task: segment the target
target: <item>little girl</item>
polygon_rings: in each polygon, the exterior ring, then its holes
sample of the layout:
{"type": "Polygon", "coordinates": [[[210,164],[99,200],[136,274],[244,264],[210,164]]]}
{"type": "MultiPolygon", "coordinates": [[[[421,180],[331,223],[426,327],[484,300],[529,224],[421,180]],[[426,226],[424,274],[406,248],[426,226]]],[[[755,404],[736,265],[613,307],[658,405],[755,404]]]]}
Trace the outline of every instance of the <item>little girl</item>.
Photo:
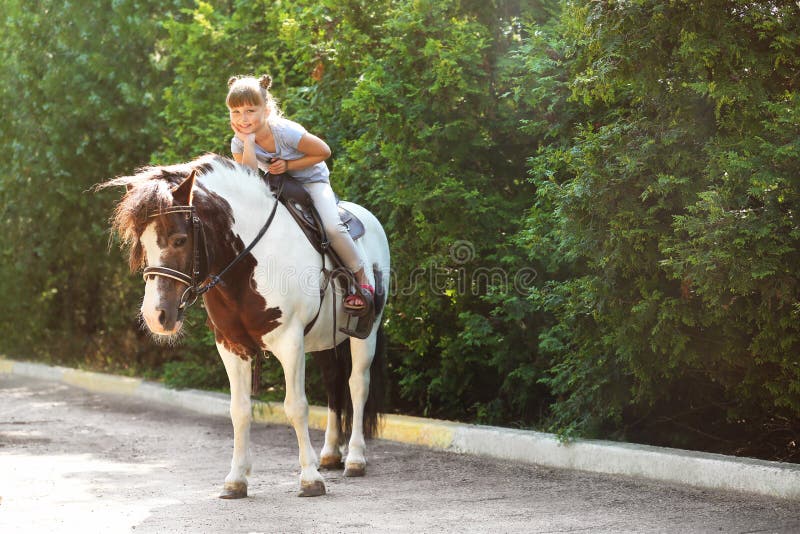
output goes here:
{"type": "MultiPolygon", "coordinates": [[[[231,77],[228,82],[229,90],[226,100],[230,115],[230,123],[235,135],[231,140],[231,152],[237,162],[255,169],[260,169],[273,174],[287,173],[301,183],[309,193],[319,214],[333,248],[345,264],[355,275],[358,284],[370,295],[374,294],[374,289],[369,283],[364,270],[364,262],[346,228],[340,221],[335,196],[329,181],[329,171],[325,161],[331,154],[330,149],[324,141],[307,131],[301,125],[283,117],[269,90],[272,80],[268,74],[257,79],[253,77],[231,77]]],[[[344,306],[355,311],[364,309],[366,304],[357,292],[346,297],[344,306]]]]}

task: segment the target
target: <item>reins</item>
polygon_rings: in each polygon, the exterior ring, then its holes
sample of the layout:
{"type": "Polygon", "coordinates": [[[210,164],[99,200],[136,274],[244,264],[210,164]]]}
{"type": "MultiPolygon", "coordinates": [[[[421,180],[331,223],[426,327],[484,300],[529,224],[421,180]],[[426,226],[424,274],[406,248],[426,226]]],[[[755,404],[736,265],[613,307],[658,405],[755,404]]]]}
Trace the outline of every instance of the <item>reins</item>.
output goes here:
{"type": "Polygon", "coordinates": [[[143,276],[146,282],[148,276],[163,276],[185,284],[187,288],[181,296],[179,308],[181,310],[194,304],[199,297],[212,289],[222,281],[222,277],[251,251],[262,238],[272,223],[276,214],[281,190],[279,190],[268,219],[252,242],[244,249],[224,268],[216,275],[209,274],[205,277],[210,281],[201,285],[200,270],[200,248],[197,243],[202,239],[205,250],[206,261],[208,262],[208,254],[205,233],[202,223],[197,215],[195,206],[191,205],[183,206],[172,206],[149,216],[153,218],[174,213],[186,213],[192,227],[193,239],[193,247],[191,275],[172,269],[158,266],[154,267],[146,267],[143,272],[143,276]]]}

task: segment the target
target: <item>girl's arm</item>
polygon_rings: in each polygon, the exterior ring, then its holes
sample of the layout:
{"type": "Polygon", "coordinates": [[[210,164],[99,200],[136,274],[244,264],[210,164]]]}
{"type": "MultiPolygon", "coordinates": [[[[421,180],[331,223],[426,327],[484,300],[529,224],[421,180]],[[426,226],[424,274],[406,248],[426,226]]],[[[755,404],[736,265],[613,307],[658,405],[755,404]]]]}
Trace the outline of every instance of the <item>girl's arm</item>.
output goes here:
{"type": "Polygon", "coordinates": [[[309,167],[327,159],[331,154],[329,146],[322,140],[316,136],[310,133],[305,133],[299,141],[297,149],[305,155],[299,159],[287,161],[279,159],[272,162],[269,167],[269,172],[273,174],[280,174],[292,170],[301,170],[309,167]]]}
{"type": "Polygon", "coordinates": [[[236,136],[242,141],[244,146],[242,153],[232,153],[233,157],[236,162],[247,166],[255,170],[258,170],[258,164],[255,152],[255,134],[247,134],[240,132],[231,122],[231,126],[236,136]]]}
{"type": "Polygon", "coordinates": [[[256,156],[255,147],[255,134],[250,134],[244,142],[244,150],[241,156],[241,163],[255,170],[259,169],[258,168],[258,164],[256,156]]]}

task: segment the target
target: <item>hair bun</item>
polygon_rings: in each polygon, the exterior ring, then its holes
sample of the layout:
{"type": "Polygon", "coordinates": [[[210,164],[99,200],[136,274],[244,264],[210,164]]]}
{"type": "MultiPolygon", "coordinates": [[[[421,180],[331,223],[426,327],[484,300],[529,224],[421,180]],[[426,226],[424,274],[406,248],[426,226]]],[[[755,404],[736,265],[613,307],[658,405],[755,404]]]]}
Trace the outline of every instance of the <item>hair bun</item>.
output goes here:
{"type": "Polygon", "coordinates": [[[269,74],[264,74],[258,79],[260,87],[264,88],[264,89],[268,90],[271,88],[272,82],[272,78],[269,74]]]}
{"type": "Polygon", "coordinates": [[[237,76],[231,76],[228,80],[228,86],[229,88],[240,78],[237,76]]]}

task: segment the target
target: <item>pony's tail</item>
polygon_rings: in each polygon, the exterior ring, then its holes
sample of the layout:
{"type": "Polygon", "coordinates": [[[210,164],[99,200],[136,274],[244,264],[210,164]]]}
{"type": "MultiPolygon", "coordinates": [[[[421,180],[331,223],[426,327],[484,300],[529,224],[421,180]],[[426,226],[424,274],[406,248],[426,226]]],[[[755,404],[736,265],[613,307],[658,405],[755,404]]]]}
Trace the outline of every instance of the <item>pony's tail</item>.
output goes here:
{"type": "Polygon", "coordinates": [[[336,350],[332,349],[312,352],[312,356],[321,370],[323,382],[326,387],[328,408],[336,413],[336,423],[340,440],[339,446],[344,443],[344,422],[347,411],[351,414],[347,421],[352,420],[352,404],[350,400],[350,395],[348,381],[352,366],[348,339],[346,341],[337,346],[336,350]]]}

